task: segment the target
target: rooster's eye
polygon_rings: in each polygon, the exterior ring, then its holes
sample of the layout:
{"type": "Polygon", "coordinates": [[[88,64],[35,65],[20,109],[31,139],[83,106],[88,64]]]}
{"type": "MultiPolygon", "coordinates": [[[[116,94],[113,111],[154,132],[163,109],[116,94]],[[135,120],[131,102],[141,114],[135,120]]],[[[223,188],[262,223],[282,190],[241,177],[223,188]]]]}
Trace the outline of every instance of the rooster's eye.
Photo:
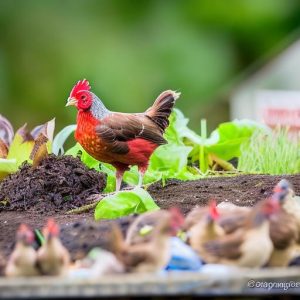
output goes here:
{"type": "Polygon", "coordinates": [[[85,94],[84,96],[83,94],[81,97],[81,100],[85,100],[86,98],[85,94]]]}

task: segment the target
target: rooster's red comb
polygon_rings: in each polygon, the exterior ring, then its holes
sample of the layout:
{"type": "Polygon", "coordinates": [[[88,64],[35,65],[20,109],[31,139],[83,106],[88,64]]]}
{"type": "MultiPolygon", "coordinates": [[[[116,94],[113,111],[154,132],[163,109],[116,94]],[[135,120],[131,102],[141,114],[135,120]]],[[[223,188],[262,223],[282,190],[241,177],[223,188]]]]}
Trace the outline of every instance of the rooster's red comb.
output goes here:
{"type": "Polygon", "coordinates": [[[79,91],[89,91],[91,88],[89,82],[85,79],[82,80],[77,82],[77,83],[73,88],[71,91],[70,96],[71,97],[75,96],[75,94],[79,91]]]}

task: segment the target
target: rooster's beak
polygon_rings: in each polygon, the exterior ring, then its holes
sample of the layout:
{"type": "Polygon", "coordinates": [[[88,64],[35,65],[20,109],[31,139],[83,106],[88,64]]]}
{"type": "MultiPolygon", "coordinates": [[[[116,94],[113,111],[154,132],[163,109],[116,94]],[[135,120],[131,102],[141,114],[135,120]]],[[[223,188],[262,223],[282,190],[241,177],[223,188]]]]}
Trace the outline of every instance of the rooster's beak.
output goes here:
{"type": "Polygon", "coordinates": [[[67,101],[66,107],[69,106],[73,106],[71,105],[76,106],[77,104],[77,100],[74,98],[69,97],[67,101]]]}

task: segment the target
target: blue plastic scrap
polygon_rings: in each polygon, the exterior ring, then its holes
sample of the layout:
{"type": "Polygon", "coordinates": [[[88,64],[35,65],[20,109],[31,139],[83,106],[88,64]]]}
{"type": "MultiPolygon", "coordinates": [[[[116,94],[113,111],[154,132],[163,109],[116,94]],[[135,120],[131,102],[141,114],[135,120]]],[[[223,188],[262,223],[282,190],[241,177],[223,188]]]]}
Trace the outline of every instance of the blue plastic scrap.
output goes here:
{"type": "Polygon", "coordinates": [[[180,239],[181,238],[176,237],[172,237],[171,240],[171,258],[168,264],[165,269],[167,270],[196,271],[197,271],[201,269],[202,263],[199,257],[194,250],[180,239]]]}

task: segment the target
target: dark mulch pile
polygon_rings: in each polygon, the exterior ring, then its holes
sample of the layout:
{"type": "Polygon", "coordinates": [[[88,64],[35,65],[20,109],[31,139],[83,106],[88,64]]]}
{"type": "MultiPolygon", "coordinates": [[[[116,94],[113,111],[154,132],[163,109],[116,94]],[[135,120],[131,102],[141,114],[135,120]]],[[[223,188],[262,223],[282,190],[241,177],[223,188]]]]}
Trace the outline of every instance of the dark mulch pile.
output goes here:
{"type": "Polygon", "coordinates": [[[106,185],[106,175],[95,170],[89,169],[81,162],[79,158],[75,158],[71,156],[56,157],[55,155],[50,155],[48,158],[44,159],[38,167],[34,168],[28,164],[24,164],[17,173],[9,176],[0,183],[0,210],[29,210],[34,209],[34,211],[64,211],[84,205],[90,202],[86,199],[91,195],[101,193],[106,185]]]}

